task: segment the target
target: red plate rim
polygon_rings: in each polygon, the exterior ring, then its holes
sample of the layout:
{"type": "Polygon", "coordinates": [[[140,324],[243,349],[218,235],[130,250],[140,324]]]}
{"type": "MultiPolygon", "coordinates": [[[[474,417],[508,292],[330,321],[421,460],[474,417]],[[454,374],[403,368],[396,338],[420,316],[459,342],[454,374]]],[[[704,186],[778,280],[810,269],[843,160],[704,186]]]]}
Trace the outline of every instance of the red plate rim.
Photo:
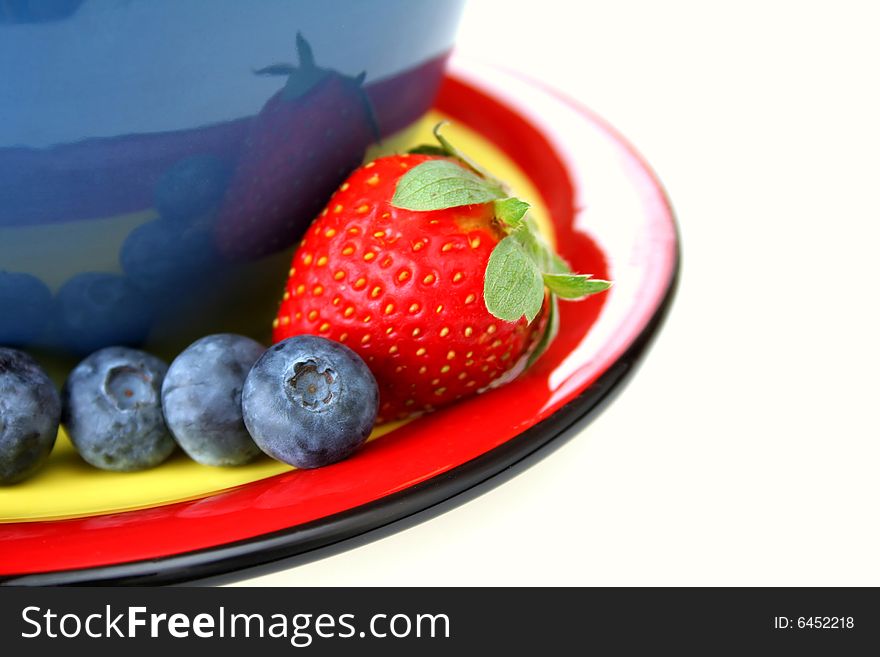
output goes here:
{"type": "Polygon", "coordinates": [[[454,61],[435,103],[437,109],[476,130],[498,146],[531,177],[554,219],[563,255],[577,265],[586,262],[597,276],[605,266],[603,254],[576,224],[579,213],[577,155],[566,148],[566,142],[509,91],[510,84],[525,85],[607,135],[639,171],[651,200],[650,241],[658,247],[645,254],[651,273],[618,330],[587,363],[582,363],[564,381],[548,384],[554,369],[582,340],[601,313],[604,296],[562,307],[563,331],[546,356],[528,373],[506,386],[409,424],[370,444],[350,460],[318,470],[289,472],[200,499],[129,512],[65,520],[0,524],[0,582],[13,584],[116,583],[170,583],[217,575],[314,554],[314,550],[357,537],[405,519],[433,515],[502,480],[561,442],[581,421],[592,416],[627,377],[657,331],[674,296],[679,264],[679,249],[674,216],[661,183],[634,148],[595,114],[533,81],[499,69],[454,61]],[[467,440],[460,440],[462,423],[468,423],[467,440]]]}

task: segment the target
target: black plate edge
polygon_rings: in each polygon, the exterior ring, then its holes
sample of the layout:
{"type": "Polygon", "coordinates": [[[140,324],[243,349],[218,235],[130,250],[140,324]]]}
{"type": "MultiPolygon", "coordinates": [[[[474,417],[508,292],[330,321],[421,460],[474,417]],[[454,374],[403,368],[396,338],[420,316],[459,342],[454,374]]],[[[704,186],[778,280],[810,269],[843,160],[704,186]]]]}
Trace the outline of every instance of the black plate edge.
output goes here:
{"type": "Polygon", "coordinates": [[[162,558],[101,567],[20,575],[0,575],[0,586],[24,586],[215,585],[268,573],[330,556],[384,537],[433,518],[467,502],[511,479],[558,448],[601,412],[623,389],[658,334],[667,316],[677,292],[681,266],[681,243],[677,224],[673,219],[675,234],[673,271],[663,298],[648,323],[624,353],[588,388],[549,417],[491,451],[408,489],[341,513],[295,527],[224,545],[162,558]]]}

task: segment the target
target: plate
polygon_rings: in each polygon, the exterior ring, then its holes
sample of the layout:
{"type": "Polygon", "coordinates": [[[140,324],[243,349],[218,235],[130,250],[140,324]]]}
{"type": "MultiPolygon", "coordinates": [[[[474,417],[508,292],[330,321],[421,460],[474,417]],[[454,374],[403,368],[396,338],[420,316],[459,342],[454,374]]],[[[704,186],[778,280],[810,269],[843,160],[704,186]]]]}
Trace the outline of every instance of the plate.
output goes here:
{"type": "Polygon", "coordinates": [[[266,460],[245,468],[209,469],[179,458],[147,473],[116,475],[84,468],[62,440],[45,470],[31,486],[0,490],[0,582],[14,584],[136,583],[149,584],[184,582],[301,560],[429,517],[498,483],[545,454],[602,409],[629,376],[659,328],[673,298],[678,273],[679,251],[676,226],[666,194],[648,165],[612,127],[585,108],[540,83],[498,68],[453,59],[432,113],[419,129],[424,132],[437,117],[448,117],[459,132],[455,139],[496,172],[511,180],[519,195],[536,201],[537,213],[574,269],[616,282],[610,293],[560,305],[561,332],[547,353],[525,374],[504,386],[409,423],[382,427],[354,457],[323,469],[300,471],[266,460]]]}

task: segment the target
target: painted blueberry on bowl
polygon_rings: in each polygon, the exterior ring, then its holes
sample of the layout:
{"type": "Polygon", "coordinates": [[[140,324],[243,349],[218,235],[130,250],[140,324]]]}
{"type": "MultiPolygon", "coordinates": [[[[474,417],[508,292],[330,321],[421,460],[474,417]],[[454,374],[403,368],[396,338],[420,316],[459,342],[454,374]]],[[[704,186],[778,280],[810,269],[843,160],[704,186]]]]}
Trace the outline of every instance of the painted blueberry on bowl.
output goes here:
{"type": "Polygon", "coordinates": [[[207,154],[200,154],[187,157],[177,162],[164,172],[157,182],[154,194],[154,203],[162,218],[192,223],[193,219],[216,210],[222,199],[230,177],[230,167],[217,157],[207,154]]]}
{"type": "Polygon", "coordinates": [[[38,470],[50,453],[56,439],[61,411],[61,404],[58,392],[48,376],[29,355],[13,349],[0,347],[0,485],[16,483],[25,479],[38,470]]]}
{"type": "Polygon", "coordinates": [[[172,221],[162,219],[146,223],[133,230],[124,242],[119,255],[120,264],[134,286],[154,300],[165,302],[170,295],[176,296],[182,293],[190,292],[205,281],[206,274],[213,270],[217,262],[211,229],[206,225],[182,226],[172,221]]]}
{"type": "Polygon", "coordinates": [[[180,447],[194,460],[204,465],[217,466],[241,465],[254,459],[261,451],[253,441],[244,424],[241,400],[244,383],[251,368],[265,350],[264,346],[252,339],[234,334],[216,334],[199,339],[180,354],[172,363],[162,385],[162,401],[166,423],[180,447]]]}
{"type": "Polygon", "coordinates": [[[375,379],[362,359],[342,344],[311,335],[300,335],[279,342],[266,351],[255,364],[247,378],[242,395],[242,406],[245,424],[257,445],[266,453],[276,459],[300,468],[315,468],[337,462],[349,456],[365,442],[375,424],[378,407],[378,390],[375,379]]]}
{"type": "Polygon", "coordinates": [[[73,444],[84,460],[98,468],[116,471],[135,471],[150,468],[160,464],[170,456],[176,445],[164,421],[161,404],[161,386],[168,367],[163,361],[145,352],[125,347],[108,347],[91,354],[72,371],[62,391],[63,412],[62,421],[73,444]]]}
{"type": "Polygon", "coordinates": [[[56,301],[57,313],[55,329],[57,341],[76,353],[85,354],[109,345],[139,345],[147,338],[151,323],[151,307],[147,298],[128,278],[116,274],[99,272],[88,272],[77,275],[66,282],[58,292],[56,301]]]}
{"type": "Polygon", "coordinates": [[[51,314],[52,295],[48,287],[39,279],[29,274],[4,271],[0,271],[0,344],[11,346],[22,346],[34,343],[41,335],[51,314]]]}

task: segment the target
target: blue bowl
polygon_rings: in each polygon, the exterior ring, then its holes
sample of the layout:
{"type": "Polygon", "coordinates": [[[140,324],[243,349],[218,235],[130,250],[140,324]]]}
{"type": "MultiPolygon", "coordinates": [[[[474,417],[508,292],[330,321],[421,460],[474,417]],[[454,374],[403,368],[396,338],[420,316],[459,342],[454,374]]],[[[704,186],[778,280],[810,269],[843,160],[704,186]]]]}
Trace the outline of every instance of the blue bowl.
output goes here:
{"type": "Polygon", "coordinates": [[[431,106],[453,40],[463,1],[347,0],[0,0],[0,303],[0,343],[77,356],[110,344],[147,345],[151,349],[172,351],[207,333],[230,330],[265,337],[293,246],[335,188],[361,162],[368,147],[414,123],[431,106]]]}

